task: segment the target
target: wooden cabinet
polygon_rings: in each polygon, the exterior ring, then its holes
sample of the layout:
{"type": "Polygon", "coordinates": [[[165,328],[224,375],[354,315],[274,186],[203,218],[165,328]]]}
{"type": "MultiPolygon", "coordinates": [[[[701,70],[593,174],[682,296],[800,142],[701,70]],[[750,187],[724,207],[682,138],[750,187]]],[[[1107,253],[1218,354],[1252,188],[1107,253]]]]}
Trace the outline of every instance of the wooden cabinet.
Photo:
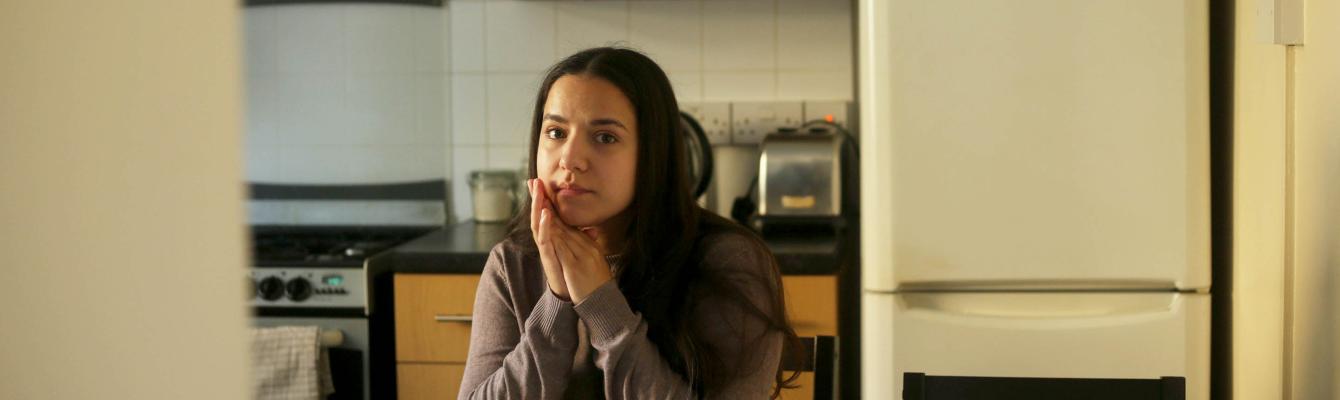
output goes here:
{"type": "MultiPolygon", "coordinates": [[[[837,291],[837,277],[830,275],[805,276],[801,275],[789,275],[782,278],[787,310],[793,327],[800,337],[824,335],[836,337],[838,324],[837,291]]],[[[801,374],[795,383],[799,384],[799,388],[783,390],[781,398],[791,400],[807,400],[813,398],[813,373],[806,372],[801,374]]]]}
{"type": "Polygon", "coordinates": [[[394,277],[397,360],[403,362],[452,362],[463,363],[466,359],[471,325],[470,321],[476,289],[479,281],[479,275],[422,274],[418,275],[398,274],[394,277]]]}
{"type": "Polygon", "coordinates": [[[397,365],[397,389],[400,399],[427,399],[454,398],[458,392],[468,351],[473,302],[479,279],[479,275],[439,274],[395,274],[394,279],[396,355],[397,365]]]}
{"type": "Polygon", "coordinates": [[[782,280],[785,293],[786,306],[793,326],[799,336],[837,335],[837,277],[832,275],[798,276],[784,276],[782,280]]]}
{"type": "Polygon", "coordinates": [[[403,400],[452,399],[456,398],[464,371],[464,364],[406,363],[397,364],[398,399],[403,400]]]}
{"type": "MultiPolygon", "coordinates": [[[[470,322],[475,292],[479,281],[479,275],[441,274],[396,274],[394,280],[397,375],[398,392],[401,399],[453,398],[458,391],[469,346],[470,322]]],[[[788,312],[792,323],[799,336],[837,335],[837,280],[835,276],[783,276],[783,282],[788,312]]],[[[811,399],[813,374],[803,373],[798,382],[802,387],[783,391],[784,399],[811,399]]]]}

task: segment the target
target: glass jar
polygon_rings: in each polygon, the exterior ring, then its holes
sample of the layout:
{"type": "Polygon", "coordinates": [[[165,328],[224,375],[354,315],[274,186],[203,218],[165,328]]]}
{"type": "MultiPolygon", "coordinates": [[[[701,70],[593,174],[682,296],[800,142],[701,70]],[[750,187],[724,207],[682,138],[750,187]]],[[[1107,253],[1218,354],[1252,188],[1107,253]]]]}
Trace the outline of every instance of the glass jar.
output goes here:
{"type": "Polygon", "coordinates": [[[516,208],[516,170],[477,170],[471,172],[469,184],[472,192],[474,219],[481,223],[494,223],[505,222],[511,218],[516,208]]]}

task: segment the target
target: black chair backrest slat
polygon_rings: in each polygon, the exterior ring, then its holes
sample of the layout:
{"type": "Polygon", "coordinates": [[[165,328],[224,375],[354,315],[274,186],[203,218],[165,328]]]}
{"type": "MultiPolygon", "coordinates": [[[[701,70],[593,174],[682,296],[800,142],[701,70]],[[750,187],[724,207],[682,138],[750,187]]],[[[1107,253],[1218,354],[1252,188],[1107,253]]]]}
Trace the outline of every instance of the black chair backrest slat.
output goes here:
{"type": "Polygon", "coordinates": [[[816,336],[814,337],[800,337],[803,352],[799,358],[789,352],[783,354],[782,359],[783,371],[791,371],[810,372],[814,373],[813,394],[813,400],[830,400],[835,398],[835,387],[837,380],[836,362],[837,348],[837,339],[833,336],[816,336]]]}
{"type": "Polygon", "coordinates": [[[1093,400],[1185,400],[1185,379],[1181,377],[1164,377],[1157,379],[1048,378],[949,376],[929,376],[922,373],[909,372],[904,374],[903,400],[969,399],[992,400],[1086,399],[1093,400]]]}

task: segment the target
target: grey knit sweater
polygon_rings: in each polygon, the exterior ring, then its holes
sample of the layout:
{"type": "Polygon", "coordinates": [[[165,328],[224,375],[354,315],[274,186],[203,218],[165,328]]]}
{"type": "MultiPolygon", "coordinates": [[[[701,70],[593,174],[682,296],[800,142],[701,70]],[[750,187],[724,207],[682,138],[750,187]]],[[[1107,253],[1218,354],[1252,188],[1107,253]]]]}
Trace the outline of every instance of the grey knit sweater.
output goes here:
{"type": "MultiPolygon", "coordinates": [[[[600,286],[578,305],[560,299],[549,291],[538,255],[532,243],[518,244],[509,239],[492,248],[477,290],[468,359],[458,398],[463,399],[552,399],[575,398],[642,399],[681,399],[694,397],[688,382],[669,367],[647,335],[647,322],[629,306],[614,280],[600,286]]],[[[766,321],[745,311],[738,302],[708,294],[689,318],[691,326],[699,331],[727,368],[736,372],[708,396],[725,399],[766,398],[770,392],[781,353],[783,334],[766,329],[766,321]]],[[[706,246],[702,268],[740,278],[729,280],[759,309],[768,310],[772,294],[781,289],[772,286],[778,272],[744,235],[736,233],[720,233],[702,239],[706,246]]]]}

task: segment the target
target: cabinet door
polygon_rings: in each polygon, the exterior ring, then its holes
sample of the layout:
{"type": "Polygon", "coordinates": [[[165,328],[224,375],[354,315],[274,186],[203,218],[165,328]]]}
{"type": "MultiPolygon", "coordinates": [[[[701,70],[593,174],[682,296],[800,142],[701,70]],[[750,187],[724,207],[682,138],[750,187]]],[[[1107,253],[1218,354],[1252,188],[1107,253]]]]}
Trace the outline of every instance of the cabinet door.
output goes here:
{"type": "Polygon", "coordinates": [[[464,364],[425,364],[403,363],[397,365],[398,398],[402,400],[435,399],[446,399],[457,398],[464,370],[464,364]]]}
{"type": "MultiPolygon", "coordinates": [[[[802,337],[824,335],[837,336],[837,280],[835,276],[784,276],[782,279],[790,321],[798,336],[802,337]]],[[[802,372],[795,383],[800,387],[782,390],[782,398],[789,400],[805,400],[812,399],[814,374],[810,372],[802,372]]]]}
{"type": "Polygon", "coordinates": [[[792,324],[798,335],[803,337],[821,335],[837,336],[837,280],[835,276],[823,276],[784,276],[782,280],[786,298],[787,308],[792,324]]]}
{"type": "Polygon", "coordinates": [[[396,342],[396,361],[429,362],[465,362],[468,350],[473,302],[479,275],[415,274],[397,274],[394,279],[396,342]]]}

